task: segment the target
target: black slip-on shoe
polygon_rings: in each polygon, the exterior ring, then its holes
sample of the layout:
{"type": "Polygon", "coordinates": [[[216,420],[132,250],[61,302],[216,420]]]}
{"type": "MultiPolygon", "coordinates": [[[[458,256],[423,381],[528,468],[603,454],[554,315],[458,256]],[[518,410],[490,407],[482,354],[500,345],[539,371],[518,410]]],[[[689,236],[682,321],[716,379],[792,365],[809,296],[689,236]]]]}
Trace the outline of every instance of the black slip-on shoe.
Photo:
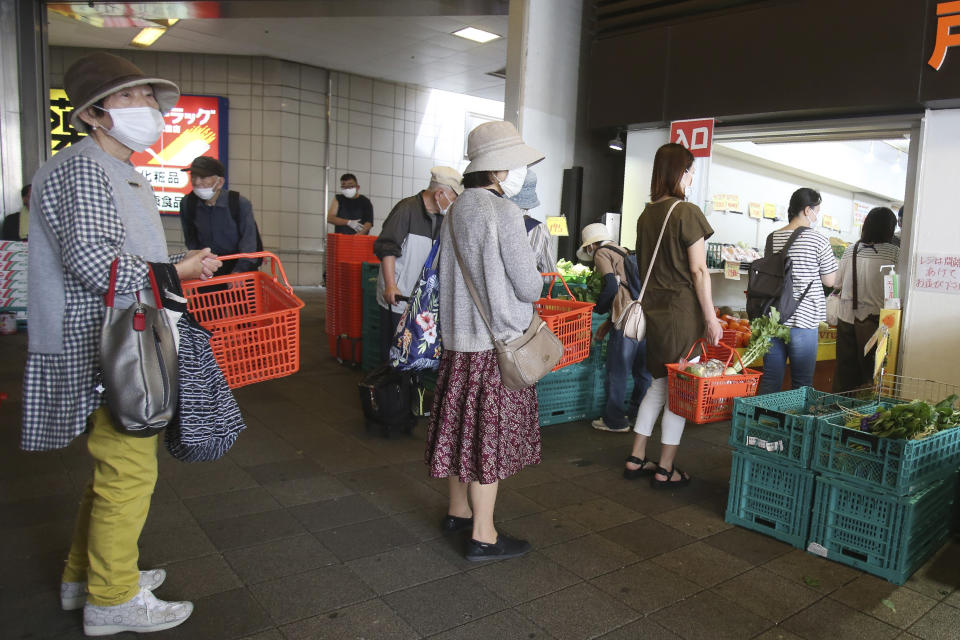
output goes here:
{"type": "Polygon", "coordinates": [[[472,517],[466,518],[447,515],[443,520],[441,524],[441,529],[444,535],[460,532],[468,529],[472,529],[473,523],[472,517]]]}
{"type": "Polygon", "coordinates": [[[466,559],[473,562],[513,558],[521,556],[529,552],[532,548],[529,542],[513,538],[499,533],[496,543],[484,543],[471,539],[468,544],[466,555],[466,559]]]}

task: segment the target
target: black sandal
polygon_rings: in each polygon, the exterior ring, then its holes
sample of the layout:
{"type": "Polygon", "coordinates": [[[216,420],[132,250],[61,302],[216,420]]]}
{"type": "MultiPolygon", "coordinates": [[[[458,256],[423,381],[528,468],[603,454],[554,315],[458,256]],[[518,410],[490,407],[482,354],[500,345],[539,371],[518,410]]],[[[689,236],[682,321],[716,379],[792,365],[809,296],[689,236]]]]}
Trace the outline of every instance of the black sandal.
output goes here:
{"type": "Polygon", "coordinates": [[[654,473],[654,469],[646,468],[645,465],[654,462],[646,458],[640,459],[632,455],[626,457],[626,461],[640,466],[636,469],[624,468],[623,474],[626,479],[630,480],[642,477],[650,476],[654,473]]]}
{"type": "Polygon", "coordinates": [[[683,471],[674,465],[674,468],[669,470],[663,468],[658,465],[655,472],[651,477],[651,487],[654,489],[661,489],[671,487],[684,487],[690,484],[691,477],[683,471]],[[664,481],[656,479],[656,475],[664,475],[668,479],[664,481]],[[676,480],[672,480],[674,472],[680,474],[680,479],[676,480]]]}

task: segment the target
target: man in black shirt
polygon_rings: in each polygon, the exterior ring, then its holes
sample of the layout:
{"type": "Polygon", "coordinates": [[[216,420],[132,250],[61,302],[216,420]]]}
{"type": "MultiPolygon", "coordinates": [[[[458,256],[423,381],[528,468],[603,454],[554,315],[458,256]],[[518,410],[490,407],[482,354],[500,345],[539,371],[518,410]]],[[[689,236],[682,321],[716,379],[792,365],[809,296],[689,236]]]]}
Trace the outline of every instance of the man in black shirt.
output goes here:
{"type": "Polygon", "coordinates": [[[328,223],[335,225],[335,233],[351,235],[355,234],[368,235],[373,224],[373,207],[371,201],[363,195],[359,195],[359,186],[355,175],[348,173],[341,176],[340,181],[341,193],[336,195],[328,210],[328,223]]]}
{"type": "Polygon", "coordinates": [[[25,241],[27,236],[29,209],[29,203],[31,195],[31,185],[29,184],[22,188],[21,193],[21,197],[23,205],[19,211],[8,213],[3,220],[2,229],[0,233],[0,239],[10,241],[25,241]]]}

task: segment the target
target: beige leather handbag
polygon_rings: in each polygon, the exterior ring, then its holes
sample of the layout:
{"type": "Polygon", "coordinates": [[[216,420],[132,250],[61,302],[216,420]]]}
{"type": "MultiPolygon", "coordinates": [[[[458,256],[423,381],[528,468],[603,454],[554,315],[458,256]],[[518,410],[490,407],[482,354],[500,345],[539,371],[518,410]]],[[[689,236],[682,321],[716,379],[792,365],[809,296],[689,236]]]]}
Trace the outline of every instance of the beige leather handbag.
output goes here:
{"type": "Polygon", "coordinates": [[[629,302],[624,308],[614,322],[614,328],[622,332],[625,337],[639,341],[644,339],[646,326],[645,316],[642,309],[642,300],[668,221],[675,207],[679,204],[680,200],[676,200],[670,207],[664,221],[645,277],[637,300],[629,302]]]}
{"type": "Polygon", "coordinates": [[[476,290],[463,262],[454,232],[452,214],[448,213],[446,222],[449,226],[454,249],[459,267],[471,297],[493,341],[503,384],[509,389],[518,390],[530,387],[552,370],[563,356],[564,348],[562,343],[535,311],[528,327],[522,335],[508,342],[498,339],[493,332],[488,315],[482,306],[476,290]]]}

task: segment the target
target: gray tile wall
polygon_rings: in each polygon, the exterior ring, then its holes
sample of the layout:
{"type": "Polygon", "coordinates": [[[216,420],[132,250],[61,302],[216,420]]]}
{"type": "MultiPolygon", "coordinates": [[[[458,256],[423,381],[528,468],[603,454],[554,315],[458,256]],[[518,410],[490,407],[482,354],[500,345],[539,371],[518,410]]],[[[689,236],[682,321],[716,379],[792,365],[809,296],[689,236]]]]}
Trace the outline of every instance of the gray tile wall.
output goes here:
{"type": "MultiPolygon", "coordinates": [[[[328,134],[330,143],[329,198],[339,189],[339,176],[347,171],[357,175],[361,192],[373,201],[376,233],[395,202],[427,186],[430,166],[445,164],[462,170],[466,121],[471,111],[502,118],[502,104],[445,96],[441,109],[429,89],[411,85],[402,85],[272,58],[131,51],[113,51],[130,59],[146,73],[176,81],[184,93],[219,95],[229,99],[228,179],[231,187],[251,199],[266,249],[278,253],[290,281],[296,285],[314,285],[322,282],[324,237],[333,229],[326,224],[327,201],[323,198],[328,134]],[[331,128],[326,127],[328,76],[331,81],[331,128]]],[[[90,49],[51,47],[50,87],[61,88],[64,69],[90,49]]],[[[164,225],[171,252],[184,246],[178,218],[164,215],[164,225]]]]}

